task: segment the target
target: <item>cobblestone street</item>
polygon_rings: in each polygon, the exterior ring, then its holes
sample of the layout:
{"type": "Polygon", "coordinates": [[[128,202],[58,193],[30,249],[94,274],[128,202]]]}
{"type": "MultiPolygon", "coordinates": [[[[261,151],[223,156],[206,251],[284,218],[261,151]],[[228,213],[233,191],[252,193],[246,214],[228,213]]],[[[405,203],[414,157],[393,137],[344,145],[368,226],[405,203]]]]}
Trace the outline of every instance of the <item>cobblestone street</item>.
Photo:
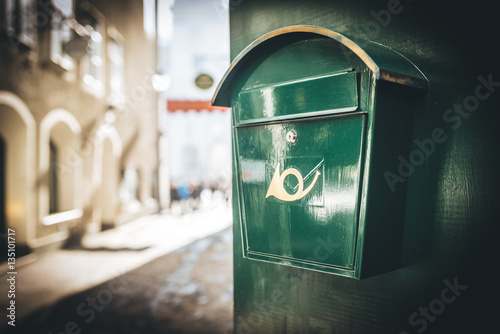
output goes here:
{"type": "Polygon", "coordinates": [[[230,227],[230,210],[222,204],[215,207],[193,212],[183,215],[167,214],[144,217],[118,228],[95,235],[85,241],[86,250],[61,250],[44,256],[18,270],[18,316],[16,327],[3,328],[13,333],[131,333],[232,333],[232,235],[230,227]],[[44,267],[51,262],[51,269],[44,267]],[[175,245],[182,245],[176,249],[171,249],[175,245]],[[88,274],[81,277],[82,270],[88,274]],[[73,254],[76,261],[70,262],[73,254]],[[56,264],[56,260],[65,261],[56,264]]]}

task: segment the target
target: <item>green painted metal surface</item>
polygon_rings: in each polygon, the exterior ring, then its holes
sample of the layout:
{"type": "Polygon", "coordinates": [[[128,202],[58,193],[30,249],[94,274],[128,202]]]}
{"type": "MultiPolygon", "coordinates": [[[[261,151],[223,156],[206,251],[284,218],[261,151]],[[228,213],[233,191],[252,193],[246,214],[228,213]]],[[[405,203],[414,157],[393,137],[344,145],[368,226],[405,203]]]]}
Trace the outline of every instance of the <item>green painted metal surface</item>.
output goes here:
{"type": "MultiPolygon", "coordinates": [[[[409,133],[411,140],[410,152],[422,152],[426,158],[395,186],[408,186],[404,217],[404,227],[399,269],[367,279],[359,280],[244,258],[237,189],[233,192],[234,214],[234,276],[235,333],[472,333],[487,332],[496,327],[497,310],[490,304],[500,298],[496,283],[496,276],[489,273],[497,263],[499,226],[497,222],[500,183],[498,150],[500,115],[500,74],[498,63],[500,56],[496,43],[496,24],[494,4],[476,3],[471,6],[461,6],[455,3],[426,1],[399,2],[397,13],[382,17],[388,10],[389,1],[251,0],[231,3],[231,50],[233,59],[257,38],[275,29],[297,24],[315,25],[333,30],[355,39],[380,43],[404,55],[419,67],[429,80],[429,92],[424,99],[417,99],[413,118],[399,131],[409,133]],[[477,87],[489,95],[470,111],[461,114],[453,109],[473,99],[477,87]],[[445,140],[426,147],[428,154],[420,147],[438,129],[443,131],[445,140]],[[454,294],[448,284],[468,287],[454,294]],[[440,299],[443,292],[454,301],[448,304],[440,299]]],[[[390,142],[391,136],[401,136],[397,129],[392,129],[393,133],[384,140],[393,150],[373,153],[393,165],[374,172],[377,182],[387,184],[381,176],[386,169],[398,174],[398,141],[390,142]]],[[[404,114],[405,108],[397,106],[413,93],[400,89],[392,100],[380,101],[394,118],[404,114]]],[[[366,110],[369,101],[363,99],[367,78],[360,76],[359,109],[366,110]]],[[[388,221],[400,215],[381,207],[388,221]]],[[[237,184],[236,176],[240,172],[235,162],[233,166],[233,185],[237,184]]],[[[376,237],[384,240],[384,230],[376,237]]],[[[374,192],[370,196],[376,198],[383,197],[374,192]]],[[[347,58],[356,59],[348,51],[347,58]]],[[[392,128],[379,129],[384,133],[392,128]]],[[[378,89],[391,89],[380,85],[378,89]]]]}
{"type": "Polygon", "coordinates": [[[294,261],[306,268],[311,263],[315,269],[322,264],[325,271],[335,269],[329,267],[353,268],[356,239],[360,184],[362,169],[362,152],[366,115],[358,114],[353,116],[340,116],[263,125],[242,127],[236,130],[240,194],[242,199],[243,224],[246,255],[251,258],[259,258],[279,262],[294,261]],[[297,194],[311,187],[304,197],[288,202],[274,196],[265,196],[277,171],[281,175],[291,168],[297,170],[300,174],[287,176],[281,184],[287,194],[297,194]],[[332,244],[335,251],[330,253],[318,246],[318,239],[332,244]],[[287,141],[286,134],[290,131],[297,131],[297,141],[292,144],[287,141]],[[304,183],[299,189],[299,179],[304,183]]]}
{"type": "Polygon", "coordinates": [[[254,88],[240,94],[239,100],[241,111],[236,113],[237,124],[245,124],[282,119],[289,119],[293,116],[298,117],[305,117],[315,112],[329,113],[334,108],[338,112],[352,111],[357,109],[358,103],[356,72],[327,75],[323,77],[303,78],[289,82],[284,82],[272,85],[265,85],[261,88],[254,88]]]}
{"type": "MultiPolygon", "coordinates": [[[[334,32],[307,26],[296,26],[275,31],[253,43],[232,65],[215,97],[232,95],[235,158],[239,204],[235,209],[241,213],[242,249],[246,258],[330,273],[362,279],[395,269],[399,266],[402,237],[406,186],[392,189],[379,181],[384,169],[396,168],[391,161],[384,158],[397,154],[407,155],[410,143],[408,120],[414,113],[417,102],[423,95],[408,93],[422,90],[410,84],[416,77],[392,72],[392,77],[383,76],[380,68],[367,53],[352,41],[334,32]],[[355,50],[356,57],[345,57],[346,50],[355,50]],[[288,136],[296,136],[292,142],[288,136]]],[[[393,68],[407,68],[415,66],[395,53],[393,68]]],[[[386,59],[391,51],[383,49],[386,59]]]]}

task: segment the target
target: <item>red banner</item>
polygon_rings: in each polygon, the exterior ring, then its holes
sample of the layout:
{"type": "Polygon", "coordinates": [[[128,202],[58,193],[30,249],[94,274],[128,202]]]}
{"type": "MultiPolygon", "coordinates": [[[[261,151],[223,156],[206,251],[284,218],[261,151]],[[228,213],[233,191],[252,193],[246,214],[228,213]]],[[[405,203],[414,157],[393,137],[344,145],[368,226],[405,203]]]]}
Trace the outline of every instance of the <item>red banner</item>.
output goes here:
{"type": "Polygon", "coordinates": [[[207,111],[212,112],[210,111],[218,110],[223,112],[231,108],[219,107],[215,107],[211,105],[211,101],[189,100],[167,100],[167,110],[170,112],[186,112],[193,111],[198,112],[207,111]]]}

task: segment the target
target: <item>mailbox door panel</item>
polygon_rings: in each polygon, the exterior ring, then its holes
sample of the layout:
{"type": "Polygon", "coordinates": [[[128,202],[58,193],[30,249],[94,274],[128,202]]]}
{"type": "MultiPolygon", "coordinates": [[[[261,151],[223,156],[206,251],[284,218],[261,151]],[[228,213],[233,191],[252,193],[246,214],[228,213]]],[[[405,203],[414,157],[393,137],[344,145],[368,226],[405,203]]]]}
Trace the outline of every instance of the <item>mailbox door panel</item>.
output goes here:
{"type": "Polygon", "coordinates": [[[236,141],[239,169],[239,187],[241,198],[242,225],[246,244],[244,250],[247,255],[284,263],[291,261],[351,269],[354,265],[363,153],[363,147],[366,117],[364,113],[353,114],[241,127],[236,128],[236,141]]]}

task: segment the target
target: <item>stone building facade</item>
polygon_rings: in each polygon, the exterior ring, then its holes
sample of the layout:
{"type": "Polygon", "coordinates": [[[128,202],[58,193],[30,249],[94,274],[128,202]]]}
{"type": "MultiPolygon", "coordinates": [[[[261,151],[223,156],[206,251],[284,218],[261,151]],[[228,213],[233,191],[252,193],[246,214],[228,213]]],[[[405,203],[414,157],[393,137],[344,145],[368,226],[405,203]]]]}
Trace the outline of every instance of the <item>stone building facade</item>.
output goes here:
{"type": "Polygon", "coordinates": [[[155,36],[145,32],[143,2],[135,0],[25,0],[3,0],[1,4],[0,33],[0,158],[1,165],[0,184],[0,199],[1,235],[9,229],[15,230],[17,246],[32,250],[64,242],[73,231],[97,231],[106,226],[114,226],[139,215],[157,210],[158,196],[157,178],[158,160],[157,96],[151,81],[156,69],[155,36]]]}

